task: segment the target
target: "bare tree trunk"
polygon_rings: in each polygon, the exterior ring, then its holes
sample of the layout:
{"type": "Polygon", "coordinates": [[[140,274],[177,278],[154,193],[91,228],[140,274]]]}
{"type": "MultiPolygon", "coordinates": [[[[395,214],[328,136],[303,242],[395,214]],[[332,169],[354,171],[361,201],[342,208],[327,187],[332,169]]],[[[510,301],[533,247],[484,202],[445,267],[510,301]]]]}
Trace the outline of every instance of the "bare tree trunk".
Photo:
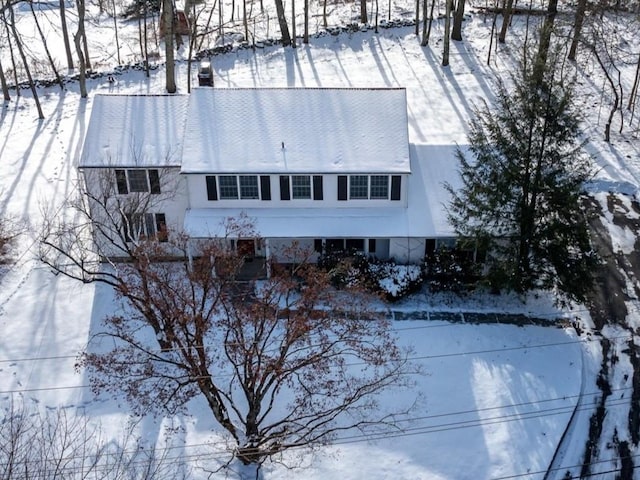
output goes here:
{"type": "MultiPolygon", "coordinates": [[[[11,63],[13,70],[13,74],[14,84],[16,88],[16,94],[18,97],[21,95],[19,86],[18,75],[18,69],[16,64],[13,46],[13,43],[11,39],[11,33],[9,27],[9,23],[6,17],[5,7],[0,9],[2,14],[3,24],[5,28],[7,39],[7,44],[9,48],[11,63]]],[[[2,5],[1,1],[0,5],[2,5]]]]}
{"type": "Polygon", "coordinates": [[[328,27],[327,16],[327,0],[323,0],[323,24],[324,28],[326,28],[328,27]]]}
{"type": "Polygon", "coordinates": [[[593,51],[594,55],[600,66],[604,74],[607,81],[612,89],[614,97],[614,102],[609,114],[606,125],[605,124],[604,138],[607,143],[611,142],[610,141],[610,136],[611,126],[615,113],[618,109],[620,103],[620,99],[616,88],[613,80],[600,56],[595,46],[594,45],[593,51]]]}
{"type": "Polygon", "coordinates": [[[43,32],[34,9],[33,7],[33,3],[29,2],[29,6],[36,26],[44,48],[47,57],[57,82],[62,90],[64,89],[62,79],[56,67],[53,59],[50,52],[43,32]]]}
{"type": "Polygon", "coordinates": [[[443,43],[443,58],[442,65],[446,67],[449,65],[449,58],[450,36],[451,12],[451,0],[445,0],[446,2],[445,25],[443,43]]]}
{"type": "Polygon", "coordinates": [[[303,43],[308,45],[309,41],[309,0],[304,0],[304,26],[303,43]]]}
{"type": "MultiPolygon", "coordinates": [[[[428,37],[430,30],[430,25],[428,11],[428,0],[423,0],[423,16],[422,35],[421,46],[428,46],[428,37]]],[[[432,2],[432,6],[435,2],[435,0],[432,2]]]]}
{"type": "Polygon", "coordinates": [[[284,9],[283,0],[275,0],[276,11],[282,38],[282,43],[285,47],[291,45],[291,39],[287,22],[284,9]]]}
{"type": "Polygon", "coordinates": [[[368,15],[367,11],[366,0],[360,0],[360,22],[364,24],[368,23],[368,15]]]}
{"type": "Polygon", "coordinates": [[[465,4],[465,0],[458,0],[456,6],[454,17],[453,27],[452,31],[451,38],[456,41],[462,41],[462,25],[464,17],[465,4]]]}
{"type": "Polygon", "coordinates": [[[375,33],[378,33],[378,25],[379,7],[379,0],[375,0],[375,33]]]}
{"type": "Polygon", "coordinates": [[[145,0],[143,9],[144,13],[143,24],[143,53],[144,63],[145,75],[148,79],[150,76],[150,67],[149,63],[148,42],[148,25],[147,21],[148,9],[148,4],[145,0]]]}
{"type": "Polygon", "coordinates": [[[568,55],[568,59],[575,62],[577,50],[585,15],[587,4],[587,0],[578,0],[578,3],[576,11],[574,25],[574,29],[572,41],[568,55]]]}
{"type": "Polygon", "coordinates": [[[79,63],[79,82],[81,93],[81,98],[87,98],[86,79],[86,61],[82,46],[82,38],[85,33],[84,31],[85,27],[84,23],[85,11],[85,7],[84,0],[78,0],[76,1],[78,13],[78,25],[76,34],[74,36],[74,43],[76,47],[76,54],[78,55],[79,63]]]}
{"type": "Polygon", "coordinates": [[[297,47],[296,42],[296,14],[295,5],[296,1],[295,0],[291,0],[292,16],[292,32],[291,45],[294,49],[295,48],[297,47]]]}
{"type": "Polygon", "coordinates": [[[635,103],[638,91],[638,87],[640,80],[640,57],[639,59],[636,68],[635,76],[627,108],[629,110],[633,110],[635,106],[635,103]]]}
{"type": "Polygon", "coordinates": [[[503,9],[503,21],[498,39],[498,43],[505,43],[506,35],[509,24],[510,24],[513,7],[513,0],[506,0],[503,9]]]}
{"type": "Polygon", "coordinates": [[[170,0],[163,0],[163,23],[164,29],[165,55],[166,65],[165,69],[166,89],[168,93],[175,93],[177,89],[175,77],[175,59],[174,61],[173,28],[174,23],[173,14],[173,2],[170,0]]]}
{"type": "Polygon", "coordinates": [[[540,39],[538,52],[536,60],[536,64],[534,67],[534,73],[541,81],[544,70],[545,72],[549,48],[551,43],[551,36],[553,31],[555,18],[557,11],[557,4],[558,0],[550,0],[547,8],[547,12],[540,34],[540,39]]]}
{"type": "Polygon", "coordinates": [[[430,33],[432,29],[432,27],[434,16],[433,17],[434,13],[435,4],[436,0],[432,0],[429,17],[427,30],[426,37],[423,41],[423,46],[429,45],[428,44],[430,37],[430,33]]]}
{"type": "Polygon", "coordinates": [[[248,19],[247,16],[247,0],[242,0],[243,12],[243,18],[244,36],[246,41],[248,42],[249,40],[248,19]]]}
{"type": "MultiPolygon", "coordinates": [[[[84,26],[84,15],[83,13],[82,43],[84,55],[84,59],[86,70],[89,71],[93,68],[92,67],[89,53],[87,37],[86,36],[86,30],[84,26]]],[[[83,1],[83,6],[84,4],[84,0],[83,1]]],[[[85,11],[86,13],[86,8],[85,11]]]]}
{"type": "Polygon", "coordinates": [[[496,0],[496,11],[494,12],[491,30],[490,38],[490,42],[488,52],[487,61],[487,65],[490,65],[491,53],[492,50],[495,31],[495,29],[497,21],[497,4],[498,0],[496,0]]]}
{"type": "MultiPolygon", "coordinates": [[[[113,16],[114,27],[116,47],[117,51],[117,57],[118,65],[121,65],[120,51],[119,38],[118,26],[117,19],[117,12],[115,0],[112,0],[113,16]]],[[[146,17],[145,20],[146,22],[146,17]]]]}
{"type": "Polygon", "coordinates": [[[1,61],[0,62],[0,84],[2,89],[4,101],[10,101],[11,99],[9,93],[9,91],[4,72],[1,61]]]}
{"type": "Polygon", "coordinates": [[[38,113],[38,119],[44,119],[44,115],[40,103],[37,91],[34,84],[21,41],[16,28],[14,11],[11,2],[6,2],[9,10],[11,25],[13,36],[27,76],[29,85],[35,102],[38,113]]]}
{"type": "Polygon", "coordinates": [[[416,0],[415,17],[415,35],[418,36],[419,34],[420,12],[420,0],[416,0]]]}
{"type": "Polygon", "coordinates": [[[65,0],[60,0],[59,3],[60,16],[60,20],[65,51],[67,62],[67,66],[68,70],[73,70],[74,65],[69,37],[68,29],[66,19],[66,13],[65,0]]]}

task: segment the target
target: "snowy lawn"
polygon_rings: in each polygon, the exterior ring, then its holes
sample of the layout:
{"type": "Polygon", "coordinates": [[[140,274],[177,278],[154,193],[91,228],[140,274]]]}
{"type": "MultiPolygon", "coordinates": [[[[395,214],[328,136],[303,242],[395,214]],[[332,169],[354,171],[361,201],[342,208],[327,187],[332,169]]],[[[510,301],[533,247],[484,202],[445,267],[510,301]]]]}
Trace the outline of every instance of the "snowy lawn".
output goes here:
{"type": "MultiPolygon", "coordinates": [[[[571,329],[493,324],[477,325],[441,322],[431,316],[431,320],[396,321],[393,325],[403,343],[415,346],[415,361],[423,366],[427,375],[416,377],[416,392],[392,392],[382,399],[382,407],[411,400],[419,393],[423,396],[403,429],[374,440],[353,434],[300,459],[297,451],[287,454],[288,462],[310,467],[303,472],[272,464],[265,465],[268,479],[353,479],[357,478],[466,479],[491,478],[531,474],[528,478],[542,478],[552,458],[581,392],[592,402],[600,356],[594,342],[579,343],[571,329]]],[[[473,41],[452,44],[451,68],[440,69],[440,51],[419,47],[411,28],[323,37],[295,50],[272,47],[256,51],[240,51],[213,58],[216,87],[407,87],[409,134],[415,155],[430,155],[434,162],[452,161],[453,145],[466,142],[466,125],[474,102],[491,97],[493,73],[504,68],[505,55],[489,68],[485,64],[491,22],[474,15],[465,25],[473,41]]],[[[93,397],[82,373],[75,373],[76,354],[99,328],[100,318],[116,309],[111,292],[104,287],[84,286],[51,274],[34,260],[34,235],[24,235],[15,264],[3,278],[0,287],[0,358],[1,406],[6,409],[12,398],[20,397],[41,407],[78,409],[102,425],[105,440],[117,440],[128,415],[122,401],[93,397]]],[[[95,93],[162,93],[164,73],[160,68],[147,79],[138,71],[125,72],[112,86],[103,79],[89,80],[90,98],[81,101],[75,83],[62,93],[56,87],[41,91],[45,120],[39,122],[29,94],[4,105],[0,115],[0,213],[8,213],[31,223],[36,228],[45,205],[51,215],[64,215],[54,209],[75,192],[75,162],[79,154],[95,93]]],[[[162,419],[143,418],[137,432],[151,444],[164,445],[163,429],[169,425],[182,425],[186,430],[173,441],[182,447],[179,459],[191,452],[199,465],[224,459],[219,434],[203,406],[194,401],[192,418],[162,419]],[[212,441],[212,447],[195,446],[212,441]]],[[[600,169],[594,189],[601,192],[611,188],[635,192],[639,170],[637,145],[620,143],[609,145],[593,142],[588,147],[600,169]]],[[[570,315],[556,311],[546,297],[522,305],[497,297],[462,300],[417,297],[393,307],[408,311],[513,311],[551,318],[570,315]]],[[[586,435],[588,410],[574,432],[576,440],[564,466],[579,462],[586,435]]],[[[186,94],[186,63],[178,64],[178,89],[186,94]]],[[[623,251],[633,246],[627,232],[614,232],[623,251]]],[[[440,204],[430,205],[438,222],[444,220],[440,204]]],[[[110,45],[107,28],[104,37],[95,32],[101,44],[110,45]]],[[[602,129],[594,121],[589,130],[593,137],[602,129]]],[[[615,378],[620,386],[627,380],[615,378]]]]}

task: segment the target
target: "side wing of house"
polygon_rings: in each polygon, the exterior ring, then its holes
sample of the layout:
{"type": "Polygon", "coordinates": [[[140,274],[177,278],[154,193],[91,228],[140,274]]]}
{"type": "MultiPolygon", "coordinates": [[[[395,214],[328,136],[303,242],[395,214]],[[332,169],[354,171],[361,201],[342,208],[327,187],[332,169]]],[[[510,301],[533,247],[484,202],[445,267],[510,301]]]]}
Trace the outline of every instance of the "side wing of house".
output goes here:
{"type": "Polygon", "coordinates": [[[181,232],[188,203],[185,180],[180,174],[180,154],[186,108],[186,97],[174,96],[97,95],[94,100],[94,105],[82,153],[78,164],[93,222],[94,238],[98,252],[102,257],[115,258],[127,256],[127,248],[144,239],[153,239],[162,242],[176,232],[181,232]]]}

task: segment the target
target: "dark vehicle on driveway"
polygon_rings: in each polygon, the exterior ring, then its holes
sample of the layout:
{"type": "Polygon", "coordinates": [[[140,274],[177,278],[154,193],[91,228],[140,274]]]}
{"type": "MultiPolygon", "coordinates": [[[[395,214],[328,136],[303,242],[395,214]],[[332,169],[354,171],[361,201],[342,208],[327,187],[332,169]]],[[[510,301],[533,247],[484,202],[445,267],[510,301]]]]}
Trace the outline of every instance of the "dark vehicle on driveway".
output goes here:
{"type": "Polygon", "coordinates": [[[200,63],[198,74],[198,82],[199,86],[208,86],[213,87],[213,74],[210,62],[206,61],[200,63]]]}

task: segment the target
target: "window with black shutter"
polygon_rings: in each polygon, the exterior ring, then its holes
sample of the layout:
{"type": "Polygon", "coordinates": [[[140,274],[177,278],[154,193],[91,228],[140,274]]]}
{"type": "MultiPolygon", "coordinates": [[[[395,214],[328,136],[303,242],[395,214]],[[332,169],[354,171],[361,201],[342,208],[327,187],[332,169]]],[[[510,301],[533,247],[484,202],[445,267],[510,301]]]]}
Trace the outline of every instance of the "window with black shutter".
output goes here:
{"type": "Polygon", "coordinates": [[[214,176],[206,176],[205,179],[206,179],[207,197],[209,201],[214,201],[218,200],[217,189],[216,177],[214,176]]]}
{"type": "Polygon", "coordinates": [[[280,199],[283,200],[290,200],[290,193],[289,176],[280,176],[280,199]]]}
{"type": "Polygon", "coordinates": [[[150,194],[160,194],[161,192],[160,186],[159,173],[157,169],[150,169],[148,171],[150,190],[150,194]]]}
{"type": "Polygon", "coordinates": [[[399,201],[401,197],[401,176],[397,175],[393,175],[391,178],[391,200],[394,201],[399,201]]]}
{"type": "Polygon", "coordinates": [[[118,194],[128,194],[128,189],[127,180],[125,170],[120,169],[116,169],[115,171],[117,188],[118,194]]]}
{"type": "Polygon", "coordinates": [[[338,175],[338,201],[346,201],[347,199],[347,180],[348,180],[347,176],[342,175],[338,175]]]}
{"type": "Polygon", "coordinates": [[[313,178],[313,199],[316,200],[323,200],[323,177],[320,175],[314,175],[313,178]]]}
{"type": "Polygon", "coordinates": [[[271,200],[270,176],[266,175],[264,176],[260,176],[260,180],[261,198],[266,201],[271,200]]]}

